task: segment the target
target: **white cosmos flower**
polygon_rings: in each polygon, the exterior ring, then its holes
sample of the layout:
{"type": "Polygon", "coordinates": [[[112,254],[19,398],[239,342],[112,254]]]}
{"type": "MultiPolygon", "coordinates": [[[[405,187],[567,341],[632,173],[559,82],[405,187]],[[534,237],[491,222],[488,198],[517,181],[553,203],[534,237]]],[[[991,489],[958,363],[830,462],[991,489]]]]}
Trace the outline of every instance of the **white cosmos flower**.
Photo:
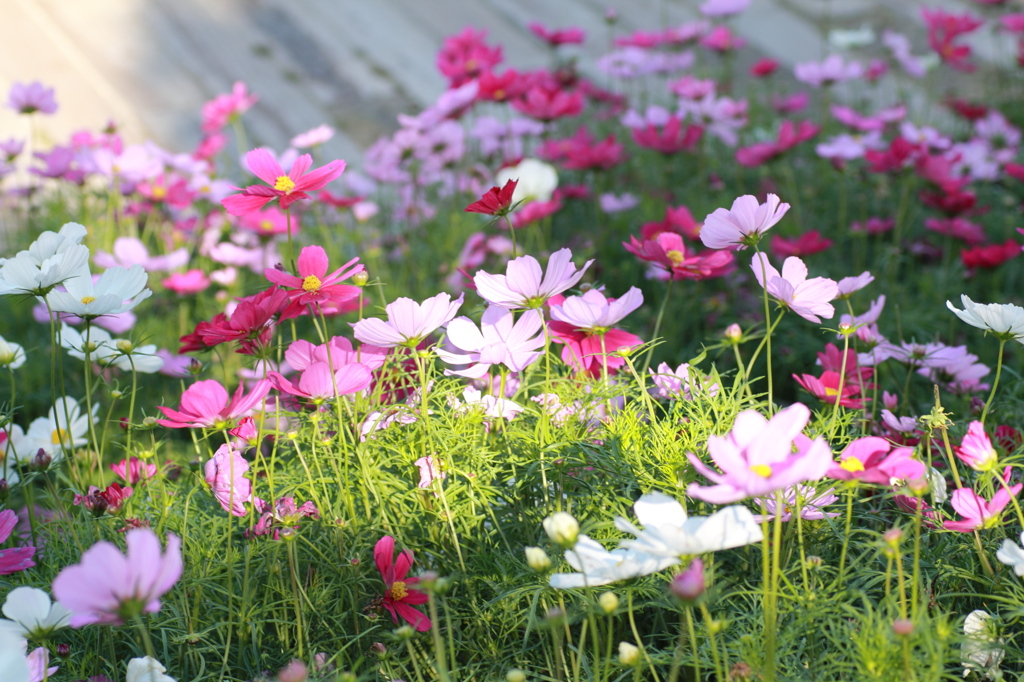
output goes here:
{"type": "Polygon", "coordinates": [[[159,371],[165,364],[163,358],[157,355],[157,345],[151,344],[137,347],[129,340],[115,339],[106,331],[91,324],[85,333],[65,324],[61,332],[61,345],[66,348],[71,356],[84,361],[86,357],[85,349],[88,345],[90,361],[102,367],[113,367],[126,372],[133,371],[149,374],[159,371]]]}
{"type": "Polygon", "coordinates": [[[147,288],[148,274],[139,264],[127,268],[116,267],[107,269],[96,281],[87,270],[65,281],[64,285],[65,291],[51,291],[47,296],[47,302],[54,311],[74,314],[85,319],[92,319],[102,315],[122,313],[132,309],[152,294],[151,290],[147,288]]]}
{"type": "MultiPolygon", "coordinates": [[[[1001,547],[996,553],[997,559],[1002,563],[1013,568],[1015,574],[1019,577],[1024,577],[1024,548],[1007,538],[1003,542],[1001,547]]],[[[1021,541],[1024,545],[1024,532],[1021,535],[1021,541]]]]}
{"type": "Polygon", "coordinates": [[[964,624],[965,639],[961,646],[961,661],[964,667],[964,677],[968,676],[971,671],[984,675],[990,679],[1001,679],[999,666],[1004,657],[1005,652],[1002,646],[1003,640],[997,636],[995,624],[991,615],[983,610],[973,610],[966,618],[964,624]]]}
{"type": "Polygon", "coordinates": [[[130,660],[127,667],[126,682],[176,682],[176,680],[166,675],[166,668],[158,661],[151,657],[147,656],[140,658],[135,658],[130,660]]]}
{"type": "Polygon", "coordinates": [[[1024,343],[1024,308],[1013,304],[982,304],[973,302],[967,295],[962,295],[961,299],[964,309],[960,310],[954,307],[951,302],[947,300],[947,307],[963,321],[978,328],[990,331],[998,338],[1007,340],[1011,339],[1024,343]]]}
{"type": "Polygon", "coordinates": [[[26,641],[19,637],[6,633],[0,633],[0,678],[6,682],[31,682],[31,677],[26,656],[26,641]]]}
{"type": "Polygon", "coordinates": [[[20,480],[18,460],[27,463],[37,451],[38,447],[33,449],[32,443],[20,425],[11,424],[8,430],[0,430],[0,440],[6,464],[3,475],[11,486],[20,480]]]}
{"type": "MultiPolygon", "coordinates": [[[[82,411],[76,399],[65,397],[57,401],[46,417],[40,417],[30,424],[26,437],[29,447],[28,452],[18,452],[19,459],[25,461],[35,455],[40,448],[56,460],[60,458],[64,448],[72,449],[86,445],[90,419],[90,415],[82,411]]],[[[98,403],[94,408],[94,412],[99,408],[98,403]]],[[[93,414],[92,421],[96,420],[93,414]]]]}
{"type": "Polygon", "coordinates": [[[8,594],[2,610],[7,619],[0,619],[0,632],[9,633],[22,638],[44,637],[59,629],[67,626],[71,615],[70,611],[60,604],[51,601],[49,594],[38,588],[22,586],[14,589],[8,594]]]}
{"type": "Polygon", "coordinates": [[[0,295],[25,294],[44,295],[49,292],[58,284],[62,283],[75,276],[88,272],[89,249],[83,245],[75,245],[66,250],[55,254],[39,262],[27,251],[23,251],[13,258],[6,260],[0,268],[0,295]]]}
{"type": "Polygon", "coordinates": [[[26,359],[26,355],[22,346],[6,340],[0,335],[0,367],[7,367],[10,369],[17,369],[25,363],[26,359]]]}
{"type": "Polygon", "coordinates": [[[518,180],[512,198],[513,203],[526,200],[549,201],[558,185],[558,177],[556,169],[551,165],[534,158],[526,158],[515,166],[503,168],[499,171],[496,177],[496,184],[501,188],[510,180],[518,180]]]}
{"type": "Polygon", "coordinates": [[[680,562],[677,557],[660,557],[634,550],[626,549],[607,550],[600,544],[582,533],[578,538],[574,547],[565,551],[566,561],[579,573],[557,573],[550,576],[549,585],[556,589],[564,589],[599,586],[622,580],[643,576],[658,572],[680,562]]]}
{"type": "Polygon", "coordinates": [[[707,517],[688,517],[686,511],[678,501],[662,493],[654,492],[643,496],[635,503],[634,509],[638,519],[645,527],[642,531],[621,516],[614,521],[618,529],[636,536],[636,540],[625,540],[621,543],[623,547],[659,557],[673,557],[692,556],[746,545],[761,541],[763,537],[762,529],[748,509],[738,505],[726,507],[707,517]]]}

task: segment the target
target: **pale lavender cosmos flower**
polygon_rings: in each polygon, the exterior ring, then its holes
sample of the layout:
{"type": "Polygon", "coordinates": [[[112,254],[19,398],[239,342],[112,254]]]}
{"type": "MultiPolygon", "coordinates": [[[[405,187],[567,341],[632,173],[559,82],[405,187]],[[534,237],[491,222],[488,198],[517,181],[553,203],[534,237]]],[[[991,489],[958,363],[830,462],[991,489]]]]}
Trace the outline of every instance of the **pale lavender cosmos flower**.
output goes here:
{"type": "Polygon", "coordinates": [[[118,267],[129,268],[134,265],[141,265],[147,272],[160,271],[171,271],[185,266],[188,262],[190,257],[187,249],[183,247],[163,256],[150,256],[149,251],[140,239],[133,237],[120,237],[115,240],[112,253],[100,251],[94,255],[93,260],[96,265],[105,268],[111,268],[118,267]]]}
{"type": "Polygon", "coordinates": [[[219,447],[213,457],[206,462],[204,473],[206,482],[210,485],[214,495],[224,510],[235,516],[244,516],[248,513],[244,503],[252,501],[252,483],[244,475],[250,465],[230,443],[225,443],[219,447]]]}
{"type": "Polygon", "coordinates": [[[599,198],[599,204],[603,212],[610,214],[626,211],[639,205],[639,200],[635,195],[628,193],[624,193],[620,195],[616,195],[612,193],[604,193],[599,198]]]}
{"type": "Polygon", "coordinates": [[[418,485],[419,488],[430,488],[434,480],[442,480],[446,478],[446,474],[440,467],[436,459],[432,456],[418,458],[414,463],[419,468],[420,479],[418,485]]]}
{"type": "Polygon", "coordinates": [[[769,295],[776,299],[780,304],[811,322],[820,323],[820,316],[830,320],[834,314],[834,307],[828,302],[836,298],[838,291],[838,284],[830,279],[820,277],[807,279],[808,270],[802,260],[796,257],[789,257],[784,262],[781,275],[768,261],[767,255],[756,252],[751,267],[757,280],[767,291],[769,295]]]}
{"type": "Polygon", "coordinates": [[[881,409],[881,415],[883,423],[892,430],[899,433],[914,433],[917,429],[917,418],[908,416],[898,417],[888,409],[881,409]]]}
{"type": "Polygon", "coordinates": [[[642,291],[632,286],[623,296],[613,300],[609,299],[599,290],[591,289],[580,296],[572,296],[565,298],[561,305],[551,305],[551,314],[552,320],[569,324],[575,329],[597,333],[604,333],[642,305],[643,301],[642,291]]]}
{"type": "Polygon", "coordinates": [[[153,531],[147,528],[128,530],[125,536],[127,555],[123,555],[114,544],[106,541],[98,542],[83,554],[81,563],[64,568],[53,581],[53,593],[59,603],[71,611],[70,627],[77,628],[92,624],[120,625],[144,613],[155,613],[161,608],[160,597],[172,588],[182,574],[181,538],[173,534],[168,534],[166,552],[161,552],[160,540],[153,531]]]}
{"type": "Polygon", "coordinates": [[[812,440],[801,433],[810,418],[810,410],[799,402],[776,414],[770,421],[754,410],[746,410],[738,415],[731,431],[726,436],[709,436],[708,449],[714,463],[721,469],[722,474],[713,470],[692,453],[688,453],[688,458],[695,469],[717,485],[703,486],[693,483],[686,489],[689,496],[714,504],[727,504],[751,497],[762,497],[800,483],[821,479],[833,464],[831,449],[821,436],[812,440]]]}
{"type": "Polygon", "coordinates": [[[413,348],[428,335],[452,320],[464,300],[464,294],[453,302],[449,294],[442,293],[418,303],[409,298],[401,297],[386,306],[388,321],[386,322],[378,318],[365,319],[352,324],[355,337],[362,342],[384,348],[407,346],[413,348]]]}
{"type": "Polygon", "coordinates": [[[842,160],[847,161],[862,158],[868,150],[877,150],[885,147],[887,143],[883,140],[881,131],[869,131],[871,132],[853,134],[845,133],[831,138],[816,146],[816,153],[823,158],[831,160],[842,160]]]}
{"type": "Polygon", "coordinates": [[[745,10],[750,5],[750,0],[708,0],[700,5],[699,9],[702,14],[709,17],[719,17],[737,14],[745,10]]]}
{"type": "Polygon", "coordinates": [[[927,68],[924,58],[915,56],[911,54],[910,40],[905,35],[887,30],[883,32],[881,41],[891,52],[895,61],[899,64],[906,73],[916,78],[921,78],[925,76],[927,68]]]}
{"type": "Polygon", "coordinates": [[[547,271],[543,273],[537,260],[528,255],[513,259],[508,264],[505,275],[494,275],[481,271],[476,273],[474,280],[479,295],[493,305],[509,309],[527,308],[540,309],[551,297],[563,292],[576,285],[594,260],[590,260],[578,271],[572,261],[572,253],[567,247],[552,253],[548,261],[547,271]]]}
{"type": "Polygon", "coordinates": [[[767,230],[779,222],[791,206],[787,203],[782,203],[777,195],[768,194],[766,203],[760,204],[753,195],[745,195],[737,198],[730,209],[719,208],[707,216],[700,232],[701,241],[707,248],[720,249],[736,246],[740,249],[756,244],[767,230]]]}
{"type": "Polygon", "coordinates": [[[837,298],[843,299],[848,298],[854,293],[862,289],[875,280],[873,276],[869,271],[865,271],[859,275],[841,279],[837,284],[837,298]]]}
{"type": "Polygon", "coordinates": [[[513,325],[513,313],[509,310],[493,305],[488,307],[483,315],[480,328],[466,317],[456,318],[447,325],[446,340],[455,352],[439,348],[436,353],[443,362],[453,365],[465,365],[473,363],[470,367],[460,370],[447,370],[446,373],[476,379],[488,373],[492,365],[502,364],[514,372],[520,372],[534,362],[541,354],[537,349],[544,345],[544,336],[541,332],[542,320],[538,311],[528,310],[513,325]]]}
{"type": "Polygon", "coordinates": [[[15,161],[25,148],[25,140],[14,138],[10,138],[0,142],[0,155],[3,161],[10,162],[15,161]]]}
{"type": "Polygon", "coordinates": [[[483,393],[478,389],[471,386],[466,388],[463,393],[465,404],[457,398],[449,397],[449,404],[457,413],[462,414],[475,410],[481,410],[486,418],[503,418],[510,422],[526,408],[510,400],[483,393]]]}
{"type": "Polygon", "coordinates": [[[846,63],[840,55],[834,53],[821,62],[813,62],[797,64],[794,68],[794,74],[797,80],[808,84],[814,87],[820,87],[858,78],[863,74],[863,67],[859,62],[853,61],[846,63]]]}
{"type": "Polygon", "coordinates": [[[31,114],[37,112],[44,114],[52,114],[56,112],[57,108],[54,89],[46,87],[38,80],[28,84],[17,82],[12,85],[9,95],[8,106],[12,109],[23,114],[31,114]]]}
{"type": "Polygon", "coordinates": [[[304,149],[321,145],[332,139],[335,134],[335,130],[331,126],[324,124],[295,136],[290,143],[291,146],[298,149],[304,149]]]}
{"type": "Polygon", "coordinates": [[[649,369],[652,381],[655,387],[649,390],[652,396],[662,399],[677,399],[692,400],[695,393],[715,397],[719,391],[719,386],[703,376],[700,372],[685,362],[674,369],[663,361],[656,370],[649,369]]]}
{"type": "MultiPolygon", "coordinates": [[[[781,523],[790,521],[797,506],[797,494],[801,497],[800,508],[800,517],[804,520],[819,520],[829,517],[836,517],[842,515],[837,512],[824,512],[821,508],[838,501],[838,496],[834,494],[834,487],[818,493],[813,487],[803,485],[789,487],[782,492],[782,498],[781,523]]],[[[759,523],[772,520],[779,514],[775,496],[768,496],[754,500],[763,505],[767,513],[762,515],[755,515],[755,520],[759,523]]]]}

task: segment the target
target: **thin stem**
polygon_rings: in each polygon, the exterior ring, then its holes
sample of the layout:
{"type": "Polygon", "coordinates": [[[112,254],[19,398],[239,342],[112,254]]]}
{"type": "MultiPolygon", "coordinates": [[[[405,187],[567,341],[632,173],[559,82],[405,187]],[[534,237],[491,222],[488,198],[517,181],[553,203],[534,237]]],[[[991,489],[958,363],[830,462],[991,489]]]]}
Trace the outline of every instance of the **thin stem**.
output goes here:
{"type": "Polygon", "coordinates": [[[662,323],[664,314],[676,280],[672,277],[669,281],[665,296],[660,307],[653,332],[650,340],[652,344],[648,350],[641,373],[645,375],[650,365],[653,354],[654,344],[658,338],[662,323]]]}
{"type": "Polygon", "coordinates": [[[1004,349],[1006,342],[1006,338],[1001,338],[999,348],[996,374],[993,382],[991,391],[982,413],[980,421],[984,425],[988,413],[998,387],[1003,363],[1004,349]]]}

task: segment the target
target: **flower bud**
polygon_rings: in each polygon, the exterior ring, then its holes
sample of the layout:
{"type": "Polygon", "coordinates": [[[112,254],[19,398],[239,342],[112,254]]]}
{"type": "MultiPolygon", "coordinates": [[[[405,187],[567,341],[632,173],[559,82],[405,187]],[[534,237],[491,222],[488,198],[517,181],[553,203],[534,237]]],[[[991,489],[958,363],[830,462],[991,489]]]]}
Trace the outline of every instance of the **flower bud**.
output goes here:
{"type": "Polygon", "coordinates": [[[610,615],[616,611],[620,604],[620,600],[614,592],[608,591],[601,594],[598,599],[599,605],[606,615],[610,615]]]}
{"type": "Polygon", "coordinates": [[[110,396],[115,400],[119,399],[124,395],[123,392],[117,389],[112,389],[110,392],[110,396]]]}
{"type": "Polygon", "coordinates": [[[134,351],[134,347],[133,343],[129,340],[122,339],[117,341],[115,345],[118,351],[126,355],[130,354],[134,351]]]}
{"type": "Polygon", "coordinates": [[[526,547],[525,550],[527,565],[534,571],[540,573],[547,571],[551,566],[551,561],[547,554],[540,547],[526,547]]]}
{"type": "Polygon", "coordinates": [[[143,419],[141,424],[144,429],[149,429],[154,428],[158,426],[157,417],[148,416],[143,419]]]}
{"type": "Polygon", "coordinates": [[[372,656],[373,655],[380,657],[384,657],[387,655],[388,651],[386,647],[382,642],[376,642],[371,645],[369,652],[372,656]]]}
{"type": "Polygon", "coordinates": [[[527,678],[525,672],[519,669],[513,669],[509,670],[506,674],[506,682],[524,682],[527,678]]]}
{"type": "Polygon", "coordinates": [[[806,565],[809,569],[814,570],[818,569],[822,566],[824,562],[820,556],[812,555],[806,556],[806,565]]]}
{"type": "Polygon", "coordinates": [[[44,449],[40,448],[30,462],[30,468],[35,471],[44,471],[48,469],[52,461],[52,458],[44,449]]]}
{"type": "Polygon", "coordinates": [[[883,539],[887,545],[895,549],[899,546],[902,540],[903,534],[901,528],[895,527],[890,529],[883,534],[883,539]]]}
{"type": "Polygon", "coordinates": [[[740,342],[742,338],[742,329],[738,324],[734,323],[727,327],[724,333],[725,338],[731,343],[736,344],[740,342]]]}
{"type": "Polygon", "coordinates": [[[56,654],[58,657],[65,658],[71,655],[71,647],[66,643],[59,643],[56,648],[56,654]]]}
{"type": "Polygon", "coordinates": [[[415,632],[411,626],[404,625],[394,630],[393,634],[400,640],[406,640],[410,639],[414,636],[415,632]]]}
{"type": "Polygon", "coordinates": [[[193,358],[190,362],[188,368],[188,373],[193,376],[198,376],[203,372],[204,368],[203,363],[197,359],[193,358]]]}
{"type": "Polygon", "coordinates": [[[898,619],[893,622],[892,627],[894,633],[899,636],[908,636],[912,634],[914,629],[914,625],[913,622],[907,619],[898,619]]]}
{"type": "Polygon", "coordinates": [[[674,577],[670,583],[669,588],[675,596],[685,603],[692,604],[705,592],[704,568],[701,559],[694,559],[686,570],[674,577]]]}
{"type": "Polygon", "coordinates": [[[543,528],[551,540],[564,548],[570,548],[575,545],[579,534],[579,526],[578,522],[572,515],[565,512],[558,512],[546,518],[543,522],[543,528]]]}
{"type": "Polygon", "coordinates": [[[439,574],[435,571],[428,570],[420,574],[419,579],[419,584],[426,592],[433,592],[435,589],[439,580],[439,574]]]}
{"type": "Polygon", "coordinates": [[[352,275],[352,282],[357,286],[361,287],[366,285],[369,279],[368,273],[364,270],[352,275]]]}
{"type": "Polygon", "coordinates": [[[640,651],[638,647],[630,643],[624,642],[620,642],[618,650],[618,660],[621,665],[629,667],[635,666],[639,662],[640,656],[640,651]]]}
{"type": "Polygon", "coordinates": [[[305,664],[301,660],[293,659],[289,664],[278,673],[277,678],[278,682],[305,682],[308,678],[308,670],[305,664]]]}
{"type": "Polygon", "coordinates": [[[753,671],[749,664],[741,661],[733,665],[729,672],[728,679],[737,682],[741,682],[753,679],[753,671]]]}

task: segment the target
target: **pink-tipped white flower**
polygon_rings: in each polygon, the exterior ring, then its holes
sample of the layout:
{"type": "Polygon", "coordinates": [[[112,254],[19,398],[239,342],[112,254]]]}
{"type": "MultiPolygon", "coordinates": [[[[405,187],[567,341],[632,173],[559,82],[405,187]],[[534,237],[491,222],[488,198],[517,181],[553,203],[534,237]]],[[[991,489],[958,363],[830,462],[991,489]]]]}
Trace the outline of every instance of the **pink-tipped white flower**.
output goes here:
{"type": "Polygon", "coordinates": [[[539,309],[548,299],[569,289],[577,284],[594,259],[587,261],[579,271],[572,262],[572,252],[567,248],[563,248],[550,255],[547,266],[547,271],[543,272],[537,260],[529,255],[518,257],[508,263],[505,275],[494,275],[481,271],[476,273],[474,280],[479,295],[493,305],[510,309],[524,308],[539,309]]]}
{"type": "Polygon", "coordinates": [[[439,348],[436,353],[444,363],[455,365],[472,365],[464,370],[448,370],[448,373],[475,379],[482,377],[489,372],[492,365],[500,364],[515,372],[521,372],[541,355],[537,349],[544,345],[544,336],[541,332],[542,319],[536,310],[528,310],[513,324],[513,312],[497,306],[490,306],[483,315],[479,329],[472,321],[465,317],[456,318],[449,323],[446,334],[448,343],[455,352],[439,348]]]}
{"type": "Polygon", "coordinates": [[[414,347],[427,336],[452,320],[464,300],[463,294],[453,302],[448,293],[441,293],[420,303],[404,297],[399,298],[386,306],[388,318],[387,322],[378,318],[365,319],[352,324],[354,335],[361,342],[385,348],[401,346],[414,347]]]}
{"type": "Polygon", "coordinates": [[[766,203],[760,204],[753,195],[745,195],[737,198],[730,209],[719,208],[707,216],[700,232],[701,241],[707,248],[720,249],[736,246],[740,249],[755,245],[767,230],[779,222],[790,208],[789,203],[782,203],[777,195],[768,193],[766,203]]]}
{"type": "Polygon", "coordinates": [[[762,253],[755,253],[751,267],[757,280],[777,302],[809,321],[819,323],[821,316],[829,320],[834,314],[834,307],[828,302],[836,298],[838,291],[838,284],[830,279],[820,277],[807,279],[807,268],[803,261],[796,257],[790,257],[785,260],[781,274],[770,264],[766,255],[762,253]]]}

